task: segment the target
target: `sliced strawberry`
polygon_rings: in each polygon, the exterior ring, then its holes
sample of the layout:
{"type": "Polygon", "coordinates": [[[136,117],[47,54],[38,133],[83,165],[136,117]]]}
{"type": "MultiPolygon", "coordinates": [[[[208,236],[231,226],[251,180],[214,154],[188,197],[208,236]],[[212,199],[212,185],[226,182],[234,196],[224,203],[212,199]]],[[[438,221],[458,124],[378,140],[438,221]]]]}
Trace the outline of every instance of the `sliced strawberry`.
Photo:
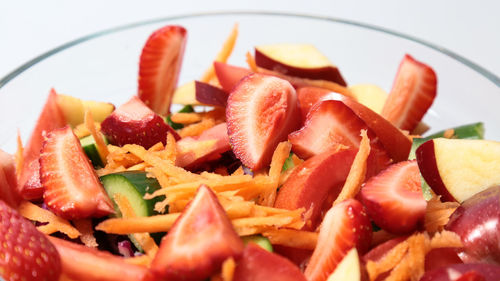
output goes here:
{"type": "Polygon", "coordinates": [[[297,89],[297,95],[301,112],[302,120],[305,123],[307,115],[312,107],[325,96],[329,94],[331,91],[322,88],[312,87],[302,87],[297,89]]]}
{"type": "Polygon", "coordinates": [[[196,100],[203,104],[217,106],[225,107],[227,104],[228,92],[224,91],[224,90],[206,83],[198,81],[195,81],[196,100]]]}
{"type": "Polygon", "coordinates": [[[305,207],[306,223],[303,229],[314,230],[320,222],[322,212],[328,210],[331,205],[338,195],[346,179],[355,156],[356,150],[343,147],[332,147],[328,150],[308,159],[295,169],[288,178],[278,192],[275,202],[274,207],[292,210],[305,207]]]}
{"type": "Polygon", "coordinates": [[[241,256],[244,247],[242,241],[233,228],[231,222],[213,192],[209,187],[201,184],[196,195],[176,221],[174,225],[162,241],[159,250],[152,263],[151,268],[156,274],[165,280],[202,280],[217,272],[225,260],[230,257],[237,259],[241,256]]]}
{"type": "Polygon", "coordinates": [[[0,200],[0,280],[52,281],[53,280],[58,280],[61,272],[61,261],[57,251],[48,239],[40,232],[36,229],[34,225],[0,200]]]}
{"type": "Polygon", "coordinates": [[[208,161],[219,159],[222,153],[231,150],[227,133],[227,127],[226,123],[222,123],[204,131],[199,137],[186,137],[180,140],[176,143],[177,149],[176,165],[182,167],[189,168],[201,163],[208,161]]]}
{"type": "Polygon", "coordinates": [[[15,165],[13,156],[7,153],[0,149],[0,200],[2,200],[10,206],[16,208],[21,200],[22,199],[19,193],[17,186],[17,181],[15,165]]]}
{"type": "Polygon", "coordinates": [[[67,219],[77,219],[91,217],[99,217],[113,213],[113,207],[111,202],[99,180],[92,165],[83,150],[78,139],[74,134],[70,127],[66,127],[52,131],[47,136],[42,147],[40,159],[40,173],[42,185],[45,190],[43,195],[45,204],[55,213],[67,219]]]}
{"type": "Polygon", "coordinates": [[[66,121],[57,104],[57,95],[54,89],[51,89],[46,102],[38,118],[37,122],[27,143],[24,149],[23,157],[24,159],[22,171],[19,180],[19,184],[20,192],[24,199],[29,200],[34,200],[41,199],[43,195],[43,189],[40,181],[39,168],[39,163],[40,149],[41,149],[45,134],[55,129],[63,127],[66,125],[66,121]]]}
{"type": "Polygon", "coordinates": [[[111,143],[120,146],[127,144],[137,144],[142,146],[148,148],[159,142],[166,143],[167,132],[171,132],[179,140],[178,134],[159,116],[150,109],[137,97],[133,96],[129,101],[119,107],[101,123],[101,127],[102,131],[111,143]]]}
{"type": "Polygon", "coordinates": [[[309,263],[305,270],[305,275],[309,281],[323,281],[327,279],[348,252],[355,246],[360,253],[366,252],[369,248],[372,235],[371,223],[361,203],[354,199],[349,199],[335,205],[327,212],[321,225],[317,244],[309,263]]]}
{"type": "Polygon", "coordinates": [[[249,243],[245,248],[243,255],[238,264],[234,272],[233,281],[258,281],[262,280],[273,281],[307,281],[299,268],[288,260],[278,255],[265,250],[253,243],[249,243]]]}
{"type": "Polygon", "coordinates": [[[334,100],[326,100],[316,103],[310,111],[303,127],[299,130],[290,134],[288,138],[292,146],[292,150],[301,158],[305,159],[323,152],[332,146],[340,145],[344,145],[352,148],[359,149],[361,139],[360,130],[366,130],[370,139],[371,147],[371,151],[368,160],[368,165],[367,178],[386,168],[390,163],[390,159],[385,150],[375,135],[362,119],[361,119],[347,106],[343,102],[334,100]]]}
{"type": "Polygon", "coordinates": [[[62,265],[62,273],[72,280],[77,281],[131,281],[154,280],[147,267],[140,266],[126,263],[124,259],[106,252],[101,251],[53,237],[48,237],[54,246],[55,246],[61,257],[62,265]]]}
{"type": "Polygon", "coordinates": [[[156,113],[162,115],[169,113],[173,95],[179,76],[186,43],[186,31],[183,27],[174,25],[168,25],[153,32],[148,39],[144,46],[140,57],[139,68],[138,95],[140,99],[156,113]]]}
{"type": "Polygon", "coordinates": [[[361,191],[361,199],[366,208],[368,213],[375,223],[383,229],[396,234],[404,234],[413,231],[423,219],[426,207],[426,202],[422,195],[420,174],[418,168],[417,162],[413,160],[394,164],[376,176],[367,181],[361,191]]]}
{"type": "Polygon", "coordinates": [[[229,96],[226,112],[229,139],[234,152],[244,165],[252,169],[257,170],[269,164],[273,153],[279,142],[286,140],[288,134],[300,127],[300,119],[297,104],[296,92],[290,83],[285,80],[271,76],[259,74],[251,74],[242,80],[229,96]]]}
{"type": "Polygon", "coordinates": [[[381,115],[391,122],[397,127],[404,130],[412,131],[421,120],[434,101],[436,95],[437,85],[437,78],[435,73],[432,68],[418,61],[414,60],[408,53],[402,60],[391,91],[384,105],[381,115]]]}
{"type": "Polygon", "coordinates": [[[215,73],[219,82],[224,90],[229,93],[233,90],[236,85],[240,82],[242,78],[252,73],[252,71],[248,69],[240,67],[234,66],[224,63],[215,61],[214,64],[215,73]]]}

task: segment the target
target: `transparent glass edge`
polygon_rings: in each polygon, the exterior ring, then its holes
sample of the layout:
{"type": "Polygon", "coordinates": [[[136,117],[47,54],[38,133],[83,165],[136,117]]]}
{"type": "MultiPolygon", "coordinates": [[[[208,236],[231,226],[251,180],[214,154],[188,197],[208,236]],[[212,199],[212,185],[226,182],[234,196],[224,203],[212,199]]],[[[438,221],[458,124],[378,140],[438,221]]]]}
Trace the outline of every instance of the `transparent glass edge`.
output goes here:
{"type": "Polygon", "coordinates": [[[253,10],[255,11],[215,11],[184,14],[148,20],[117,26],[84,36],[61,45],[42,54],[25,63],[0,79],[0,90],[16,77],[31,67],[51,56],[80,43],[109,34],[121,31],[151,24],[179,19],[184,19],[219,15],[223,16],[240,15],[280,16],[289,17],[296,17],[334,22],[349,25],[356,26],[398,37],[423,45],[452,58],[475,71],[500,88],[500,78],[488,70],[466,58],[454,52],[442,47],[424,40],[399,32],[385,28],[355,21],[332,17],[317,15],[303,14],[253,10]]]}

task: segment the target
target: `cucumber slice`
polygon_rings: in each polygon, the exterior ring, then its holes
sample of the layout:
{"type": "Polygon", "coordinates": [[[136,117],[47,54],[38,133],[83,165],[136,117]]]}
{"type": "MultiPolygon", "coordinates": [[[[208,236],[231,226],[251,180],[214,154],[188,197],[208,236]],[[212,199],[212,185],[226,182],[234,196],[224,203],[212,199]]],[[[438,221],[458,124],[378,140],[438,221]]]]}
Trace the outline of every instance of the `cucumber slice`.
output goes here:
{"type": "Polygon", "coordinates": [[[289,156],[285,161],[282,168],[282,172],[283,172],[294,167],[295,166],[293,162],[292,155],[293,157],[293,153],[291,151],[289,155],[289,156]]]}
{"type": "MultiPolygon", "coordinates": [[[[104,165],[100,156],[97,149],[96,143],[92,135],[90,135],[80,139],[80,143],[83,149],[87,156],[95,167],[104,167],[104,165]]],[[[108,144],[108,140],[104,137],[105,144],[108,144]]]]}
{"type": "Polygon", "coordinates": [[[273,252],[273,248],[271,243],[269,239],[261,235],[252,235],[248,236],[242,236],[241,238],[246,246],[249,242],[252,242],[258,245],[262,248],[270,252],[273,252]]]}
{"type": "MultiPolygon", "coordinates": [[[[150,216],[158,213],[154,209],[154,205],[158,202],[164,200],[164,196],[156,197],[152,199],[144,199],[144,195],[152,193],[161,188],[156,179],[147,177],[145,172],[130,171],[110,174],[100,177],[100,179],[106,191],[113,202],[116,213],[115,216],[120,217],[122,216],[113,198],[114,194],[119,193],[127,197],[137,217],[140,217],[150,216]]],[[[139,244],[134,238],[133,235],[129,235],[129,238],[139,251],[143,251],[139,244]]],[[[155,233],[151,236],[158,242],[165,233],[155,233]]]]}

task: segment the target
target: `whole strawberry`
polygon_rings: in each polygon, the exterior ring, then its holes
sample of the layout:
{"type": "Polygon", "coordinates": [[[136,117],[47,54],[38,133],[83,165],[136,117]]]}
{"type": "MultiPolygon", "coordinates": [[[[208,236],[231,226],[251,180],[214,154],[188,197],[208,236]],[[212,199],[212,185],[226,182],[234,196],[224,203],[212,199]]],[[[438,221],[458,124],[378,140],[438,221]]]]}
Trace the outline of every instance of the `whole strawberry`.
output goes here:
{"type": "Polygon", "coordinates": [[[56,249],[46,237],[36,229],[34,225],[19,215],[16,211],[0,200],[0,277],[7,281],[14,281],[18,280],[31,281],[51,281],[58,280],[61,270],[61,264],[59,255],[56,249]]]}

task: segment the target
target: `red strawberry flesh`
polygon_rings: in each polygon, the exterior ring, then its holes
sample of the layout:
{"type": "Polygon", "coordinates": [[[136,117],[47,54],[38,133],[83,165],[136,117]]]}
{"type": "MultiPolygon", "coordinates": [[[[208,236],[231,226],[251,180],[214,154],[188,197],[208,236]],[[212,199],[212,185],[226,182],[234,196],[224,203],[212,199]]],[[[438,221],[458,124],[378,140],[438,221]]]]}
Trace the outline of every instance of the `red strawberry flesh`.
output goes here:
{"type": "Polygon", "coordinates": [[[432,104],[435,98],[437,89],[437,78],[435,73],[432,68],[414,59],[409,55],[405,55],[400,65],[391,91],[384,105],[381,115],[391,122],[397,127],[403,130],[412,131],[416,127],[432,104]]]}
{"type": "Polygon", "coordinates": [[[422,195],[420,174],[415,160],[396,163],[392,165],[376,176],[367,181],[361,191],[361,197],[369,215],[377,225],[383,229],[396,234],[404,234],[415,230],[422,221],[425,213],[426,202],[422,195]]]}
{"type": "Polygon", "coordinates": [[[186,31],[183,27],[174,25],[169,25],[155,31],[151,34],[143,48],[140,59],[139,68],[138,95],[141,100],[155,112],[161,115],[165,115],[169,112],[174,92],[180,72],[186,41],[186,31]]]}
{"type": "Polygon", "coordinates": [[[59,254],[49,240],[40,232],[35,227],[32,223],[21,216],[13,209],[0,200],[0,279],[7,280],[46,281],[58,280],[61,270],[61,262],[59,254]]]}
{"type": "Polygon", "coordinates": [[[10,206],[16,208],[18,204],[21,200],[21,197],[18,190],[17,183],[16,171],[14,163],[14,157],[0,149],[0,200],[2,200],[10,206]]]}
{"type": "Polygon", "coordinates": [[[171,132],[177,140],[179,138],[178,134],[158,115],[151,110],[138,98],[134,96],[127,102],[118,108],[102,122],[101,127],[102,131],[108,138],[111,143],[120,146],[127,144],[139,144],[147,149],[159,142],[166,143],[167,133],[171,132]]]}
{"type": "Polygon", "coordinates": [[[101,217],[113,213],[113,207],[111,201],[104,190],[90,162],[84,152],[77,137],[74,134],[69,126],[52,131],[47,136],[42,147],[40,159],[40,169],[41,181],[44,188],[44,201],[50,210],[64,218],[69,219],[78,219],[92,217],[101,217]]]}
{"type": "Polygon", "coordinates": [[[252,73],[252,71],[248,69],[240,67],[234,66],[225,63],[214,61],[214,67],[215,73],[219,82],[224,90],[229,93],[233,90],[236,85],[246,76],[252,73]]]}
{"type": "Polygon", "coordinates": [[[222,263],[229,257],[237,259],[242,255],[244,244],[233,228],[231,222],[217,199],[216,195],[206,185],[201,185],[195,197],[184,210],[171,229],[161,242],[160,248],[152,263],[151,269],[160,277],[166,280],[184,280],[188,281],[203,280],[220,270],[222,263]]]}
{"type": "Polygon", "coordinates": [[[229,96],[226,111],[226,116],[230,143],[237,158],[241,160],[244,165],[252,169],[257,170],[269,164],[273,153],[279,142],[286,140],[288,134],[298,128],[300,121],[295,90],[288,81],[276,77],[259,74],[251,74],[242,80],[229,96]]]}
{"type": "Polygon", "coordinates": [[[349,250],[356,247],[359,252],[363,253],[367,251],[370,245],[372,234],[371,224],[362,204],[358,201],[354,199],[348,199],[332,207],[327,213],[321,225],[317,244],[309,263],[305,270],[305,274],[308,281],[325,281],[328,277],[342,260],[349,250]]]}

